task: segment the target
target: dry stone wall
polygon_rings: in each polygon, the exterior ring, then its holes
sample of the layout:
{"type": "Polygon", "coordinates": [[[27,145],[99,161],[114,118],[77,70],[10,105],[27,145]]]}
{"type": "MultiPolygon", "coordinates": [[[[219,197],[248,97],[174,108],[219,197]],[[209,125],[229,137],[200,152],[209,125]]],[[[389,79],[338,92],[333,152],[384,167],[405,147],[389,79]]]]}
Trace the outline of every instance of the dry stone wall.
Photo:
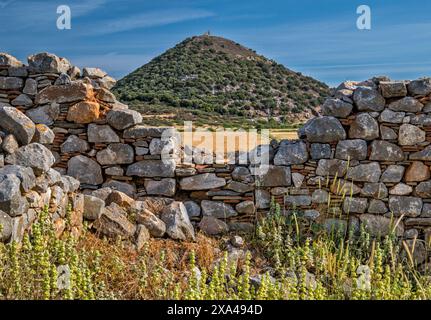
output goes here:
{"type": "MultiPolygon", "coordinates": [[[[28,67],[7,54],[0,54],[0,128],[2,132],[1,166],[8,166],[23,158],[17,150],[36,141],[53,152],[55,160],[52,166],[58,173],[78,179],[86,200],[85,218],[94,222],[94,227],[106,235],[118,234],[145,238],[144,226],[151,236],[160,237],[166,235],[179,239],[194,238],[193,225],[212,235],[233,231],[252,231],[256,216],[267,213],[272,201],[279,203],[284,214],[296,212],[308,223],[316,223],[328,229],[335,227],[357,234],[362,226],[373,235],[384,235],[394,230],[396,234],[416,243],[419,252],[425,250],[424,242],[413,239],[428,239],[431,233],[431,180],[430,176],[431,154],[431,82],[428,78],[411,81],[395,81],[382,77],[362,82],[344,82],[322,106],[321,116],[312,119],[299,130],[300,140],[275,142],[258,148],[259,154],[267,153],[269,160],[265,174],[256,176],[252,174],[259,165],[251,155],[247,164],[214,164],[215,155],[195,151],[193,161],[184,161],[191,148],[182,148],[178,136],[165,136],[167,128],[146,127],[141,115],[118,102],[110,90],[116,81],[98,68],[85,68],[81,71],[66,60],[44,52],[28,58],[28,67]],[[170,160],[161,161],[162,150],[169,150],[170,160]],[[137,221],[130,221],[130,212],[139,217],[137,221]]],[[[34,173],[43,173],[48,167],[34,173]]]]}

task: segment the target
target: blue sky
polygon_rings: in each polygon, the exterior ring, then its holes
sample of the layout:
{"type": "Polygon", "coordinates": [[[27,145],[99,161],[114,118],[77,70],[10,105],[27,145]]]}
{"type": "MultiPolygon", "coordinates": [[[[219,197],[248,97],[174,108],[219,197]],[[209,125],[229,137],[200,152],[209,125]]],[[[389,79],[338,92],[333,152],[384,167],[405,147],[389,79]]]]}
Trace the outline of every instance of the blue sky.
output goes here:
{"type": "Polygon", "coordinates": [[[24,61],[29,54],[46,51],[66,57],[74,64],[80,66],[99,66],[115,77],[120,78],[187,37],[201,34],[210,29],[213,34],[229,38],[256,50],[260,53],[279,62],[292,69],[314,77],[331,85],[335,85],[345,80],[362,80],[377,75],[388,75],[395,79],[410,79],[431,75],[431,1],[416,0],[246,0],[67,0],[0,0],[0,51],[9,52],[24,61]],[[372,30],[361,31],[356,28],[357,7],[363,4],[370,5],[372,12],[372,30]],[[57,5],[70,5],[72,13],[72,30],[60,30],[56,29],[57,5]]]}

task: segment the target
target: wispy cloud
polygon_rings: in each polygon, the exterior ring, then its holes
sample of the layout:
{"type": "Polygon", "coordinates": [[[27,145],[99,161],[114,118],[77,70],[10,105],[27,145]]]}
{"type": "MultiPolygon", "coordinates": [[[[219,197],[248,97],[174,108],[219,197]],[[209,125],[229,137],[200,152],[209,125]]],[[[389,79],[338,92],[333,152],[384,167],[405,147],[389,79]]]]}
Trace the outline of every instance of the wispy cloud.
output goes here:
{"type": "Polygon", "coordinates": [[[133,15],[112,20],[106,21],[101,21],[96,27],[92,27],[92,31],[87,31],[87,35],[100,35],[109,34],[139,29],[162,26],[192,20],[207,18],[215,16],[215,14],[207,10],[193,9],[170,9],[168,10],[161,10],[133,15]]]}

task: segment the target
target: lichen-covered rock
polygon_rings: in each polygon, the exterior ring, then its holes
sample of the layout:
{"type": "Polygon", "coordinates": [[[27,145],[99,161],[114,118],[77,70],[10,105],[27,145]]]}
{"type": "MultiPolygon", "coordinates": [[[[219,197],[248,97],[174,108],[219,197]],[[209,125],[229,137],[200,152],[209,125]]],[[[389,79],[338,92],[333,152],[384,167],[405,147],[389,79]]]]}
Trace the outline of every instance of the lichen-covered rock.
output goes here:
{"type": "Polygon", "coordinates": [[[185,201],[184,204],[186,208],[188,214],[190,219],[200,217],[201,213],[201,207],[194,201],[185,201]]]}
{"type": "Polygon", "coordinates": [[[21,78],[15,77],[1,77],[0,75],[0,90],[18,90],[24,86],[23,81],[21,78]]]}
{"type": "Polygon", "coordinates": [[[51,151],[41,144],[37,143],[31,143],[20,148],[14,153],[7,156],[5,160],[7,163],[29,167],[31,167],[36,175],[39,176],[48,171],[56,161],[51,151]]]}
{"type": "Polygon", "coordinates": [[[35,123],[40,124],[44,124],[48,126],[49,126],[53,125],[55,120],[57,120],[60,114],[60,108],[59,104],[55,103],[53,103],[30,109],[26,111],[26,115],[35,123]]]}
{"type": "Polygon", "coordinates": [[[26,108],[28,108],[32,106],[33,105],[33,101],[32,100],[28,95],[24,94],[21,94],[11,101],[11,105],[14,106],[20,106],[26,108]]]}
{"type": "Polygon", "coordinates": [[[367,197],[371,197],[377,199],[383,199],[387,197],[388,195],[388,190],[385,184],[383,183],[365,183],[361,191],[361,195],[367,197]]]}
{"type": "Polygon", "coordinates": [[[103,213],[105,208],[105,201],[99,198],[89,195],[84,195],[84,209],[83,214],[85,219],[92,221],[99,219],[103,213]]]}
{"type": "Polygon", "coordinates": [[[83,184],[98,185],[103,183],[103,177],[101,168],[99,164],[95,161],[91,159],[81,155],[73,157],[69,160],[67,174],[77,179],[83,184]]]}
{"type": "Polygon", "coordinates": [[[381,174],[381,169],[379,163],[375,162],[371,162],[373,163],[365,164],[361,164],[355,167],[352,167],[347,170],[346,179],[355,181],[356,182],[369,182],[374,183],[379,182],[379,181],[381,174]]]}
{"type": "Polygon", "coordinates": [[[340,99],[335,98],[331,98],[326,100],[322,107],[322,115],[327,116],[332,116],[338,118],[344,118],[348,117],[351,113],[353,109],[353,105],[344,101],[340,99]]]}
{"type": "Polygon", "coordinates": [[[144,185],[146,191],[148,195],[156,195],[163,196],[172,197],[175,195],[176,189],[176,180],[174,179],[168,178],[164,178],[159,181],[149,180],[145,181],[144,185]]]}
{"type": "Polygon", "coordinates": [[[397,140],[398,136],[396,132],[393,129],[386,126],[381,125],[380,128],[381,139],[384,140],[397,140]]]}
{"type": "Polygon", "coordinates": [[[112,165],[129,164],[133,163],[134,159],[134,151],[133,147],[127,144],[115,143],[116,144],[111,144],[105,149],[98,152],[96,156],[98,163],[102,165],[112,165]]]}
{"type": "Polygon", "coordinates": [[[405,167],[400,165],[389,165],[383,173],[381,177],[381,182],[388,183],[397,183],[401,181],[404,175],[405,169],[405,167]]]}
{"type": "Polygon", "coordinates": [[[82,101],[70,107],[67,116],[67,121],[74,122],[80,124],[88,124],[95,121],[99,118],[100,110],[100,105],[96,102],[82,101]]]}
{"type": "Polygon", "coordinates": [[[390,98],[403,97],[407,95],[407,87],[404,81],[381,81],[379,84],[382,94],[384,98],[390,98]]]}
{"type": "Polygon", "coordinates": [[[399,124],[403,123],[404,118],[405,116],[405,112],[395,112],[389,109],[386,109],[382,112],[381,113],[379,119],[380,122],[390,123],[399,124]]]}
{"type": "Polygon", "coordinates": [[[392,195],[404,196],[409,195],[413,192],[413,188],[410,186],[403,183],[400,183],[391,188],[389,192],[392,195]]]}
{"type": "Polygon", "coordinates": [[[108,113],[107,118],[108,123],[114,128],[118,130],[124,130],[131,127],[141,123],[143,119],[141,114],[140,113],[133,110],[127,109],[123,110],[112,110],[108,113]]]}
{"type": "Polygon", "coordinates": [[[270,165],[270,166],[265,167],[266,171],[267,172],[257,177],[256,178],[259,185],[263,187],[286,187],[291,185],[291,171],[290,167],[284,166],[274,166],[270,165]]]}
{"type": "Polygon", "coordinates": [[[147,228],[143,225],[138,225],[136,230],[135,237],[134,241],[136,246],[136,250],[141,250],[150,239],[150,234],[147,228]]]}
{"type": "Polygon", "coordinates": [[[15,176],[10,174],[0,175],[0,210],[6,213],[11,217],[20,216],[26,212],[29,208],[29,204],[25,197],[21,195],[20,185],[21,183],[19,178],[15,176]]]}
{"type": "Polygon", "coordinates": [[[236,181],[232,181],[226,185],[225,189],[235,191],[233,192],[241,193],[245,193],[250,192],[254,190],[254,185],[247,184],[236,181]]]}
{"type": "Polygon", "coordinates": [[[199,228],[206,234],[211,236],[215,236],[222,235],[228,232],[229,228],[227,224],[223,221],[219,219],[209,216],[204,216],[200,222],[199,224],[199,228]]]}
{"type": "Polygon", "coordinates": [[[102,78],[106,76],[107,74],[106,72],[98,68],[85,67],[84,69],[83,67],[83,77],[88,77],[92,79],[95,78],[102,78]]]}
{"type": "Polygon", "coordinates": [[[347,214],[353,213],[360,214],[365,213],[367,209],[368,204],[368,200],[365,198],[353,198],[349,197],[344,200],[343,205],[343,211],[347,214]]]}
{"type": "Polygon", "coordinates": [[[311,144],[310,155],[313,160],[328,159],[331,157],[331,152],[332,154],[331,147],[329,144],[312,143],[314,144],[311,144]]]}
{"type": "Polygon", "coordinates": [[[373,214],[384,214],[388,212],[385,202],[381,201],[383,200],[372,199],[371,198],[370,203],[367,212],[373,214]]]}
{"type": "Polygon", "coordinates": [[[250,170],[246,167],[239,167],[237,166],[232,172],[231,174],[233,179],[244,183],[252,183],[254,182],[254,178],[251,174],[250,170]]]}
{"type": "Polygon", "coordinates": [[[56,103],[61,104],[87,100],[91,100],[94,96],[93,90],[91,86],[80,81],[74,81],[69,85],[55,85],[49,86],[41,90],[36,96],[35,100],[35,104],[47,104],[56,103]]]}
{"type": "Polygon", "coordinates": [[[353,99],[359,111],[382,111],[385,106],[385,100],[381,94],[376,90],[372,88],[363,86],[365,87],[358,87],[354,92],[353,99]]]}
{"type": "Polygon", "coordinates": [[[313,143],[327,143],[336,142],[346,139],[346,133],[343,127],[340,122],[337,118],[333,117],[323,116],[325,117],[318,117],[314,118],[309,121],[304,125],[303,130],[308,142],[313,143]]]}
{"type": "Polygon", "coordinates": [[[363,113],[356,116],[356,118],[353,122],[350,127],[349,134],[349,139],[362,139],[367,141],[372,140],[379,138],[379,127],[378,123],[369,113],[363,113]]]}
{"type": "Polygon", "coordinates": [[[103,125],[89,124],[87,133],[88,135],[88,142],[93,143],[117,143],[121,142],[119,137],[112,128],[108,125],[103,125]]]}
{"type": "Polygon", "coordinates": [[[406,171],[405,176],[405,181],[408,182],[420,182],[428,180],[431,176],[430,172],[430,168],[422,162],[418,161],[413,161],[406,171]]]}
{"type": "Polygon", "coordinates": [[[0,67],[22,67],[23,65],[23,63],[16,58],[11,55],[7,53],[1,52],[0,55],[0,67]]]}
{"type": "Polygon", "coordinates": [[[367,145],[366,141],[359,139],[354,140],[345,140],[341,141],[337,144],[335,156],[337,159],[346,160],[365,160],[367,157],[367,145]]]}
{"type": "Polygon", "coordinates": [[[289,206],[294,208],[303,206],[307,206],[311,205],[312,201],[312,200],[311,196],[303,195],[296,195],[298,196],[291,195],[287,195],[289,196],[285,196],[284,199],[285,204],[289,206]]]}
{"type": "Polygon", "coordinates": [[[35,124],[23,113],[14,107],[0,106],[0,128],[14,135],[19,142],[23,145],[29,144],[32,140],[35,132],[35,124]]]}
{"type": "Polygon", "coordinates": [[[2,168],[0,168],[0,176],[8,175],[12,175],[18,177],[21,182],[21,190],[25,193],[29,192],[29,191],[35,187],[36,183],[36,178],[33,171],[30,167],[26,167],[18,165],[7,165],[2,168]]]}
{"type": "Polygon", "coordinates": [[[180,180],[180,190],[205,190],[214,189],[222,187],[226,185],[226,179],[217,177],[214,173],[206,173],[190,177],[187,177],[180,180]]]}
{"type": "Polygon", "coordinates": [[[235,206],[235,210],[240,214],[251,215],[255,213],[255,206],[253,201],[248,200],[239,203],[235,206]]]}
{"type": "Polygon", "coordinates": [[[35,133],[32,142],[34,142],[42,144],[52,144],[55,138],[55,133],[47,126],[43,124],[37,124],[35,127],[35,133]]]}
{"type": "Polygon", "coordinates": [[[156,238],[160,238],[164,236],[166,232],[166,224],[160,219],[150,211],[147,209],[143,209],[136,213],[136,219],[138,223],[144,225],[148,230],[151,235],[152,236],[156,238]]]}
{"type": "Polygon", "coordinates": [[[415,96],[425,96],[430,94],[431,92],[431,79],[429,78],[424,78],[426,79],[421,79],[413,81],[411,81],[408,85],[408,91],[410,95],[415,96]]]}
{"type": "Polygon", "coordinates": [[[415,190],[415,194],[420,197],[423,198],[431,198],[431,181],[426,181],[418,184],[415,190]]]}
{"type": "Polygon", "coordinates": [[[398,141],[401,146],[415,145],[425,141],[426,137],[426,132],[417,127],[413,125],[408,124],[404,124],[400,126],[399,133],[398,135],[399,141],[398,141]]]}
{"type": "Polygon", "coordinates": [[[327,204],[328,202],[329,197],[329,193],[325,190],[318,189],[314,191],[312,195],[312,203],[319,204],[327,204]]]}
{"type": "Polygon", "coordinates": [[[305,143],[301,141],[283,141],[280,145],[277,153],[274,158],[274,165],[290,165],[301,164],[305,163],[308,159],[308,154],[307,147],[305,143]]]}
{"type": "Polygon", "coordinates": [[[187,211],[183,203],[179,202],[174,202],[164,208],[160,218],[166,225],[166,232],[169,237],[175,240],[195,240],[195,233],[192,224],[191,224],[188,216],[187,211]]]}
{"type": "Polygon", "coordinates": [[[408,112],[415,113],[419,112],[423,109],[424,105],[414,98],[410,97],[406,97],[404,98],[393,102],[389,104],[389,109],[399,112],[408,112]]]}
{"type": "Polygon", "coordinates": [[[9,154],[12,154],[19,149],[19,144],[14,135],[10,134],[3,138],[3,140],[1,144],[1,149],[5,152],[9,154]]]}
{"type": "Polygon", "coordinates": [[[127,170],[126,175],[128,176],[149,177],[147,178],[156,177],[175,177],[175,171],[176,165],[175,160],[144,160],[130,165],[127,170]]]}
{"type": "Polygon", "coordinates": [[[423,204],[422,199],[416,197],[398,196],[391,196],[389,199],[389,209],[395,216],[399,216],[404,215],[408,217],[418,217],[421,213],[423,204]]]}
{"type": "Polygon", "coordinates": [[[80,139],[78,136],[72,135],[67,138],[67,140],[60,146],[61,148],[61,152],[64,153],[84,153],[90,149],[90,147],[87,141],[80,139]]]}
{"type": "Polygon", "coordinates": [[[316,170],[316,174],[320,176],[325,176],[323,177],[332,176],[342,177],[346,174],[348,166],[347,161],[336,159],[323,159],[318,162],[318,166],[316,170]]]}
{"type": "Polygon", "coordinates": [[[231,205],[227,204],[223,202],[205,200],[201,202],[201,204],[202,212],[204,216],[210,216],[221,219],[224,219],[232,217],[239,215],[238,214],[231,205]]]}
{"type": "Polygon", "coordinates": [[[13,228],[12,223],[12,219],[9,215],[2,211],[0,211],[0,242],[5,242],[11,237],[13,228]]]}
{"type": "Polygon", "coordinates": [[[397,236],[402,236],[404,232],[404,228],[402,222],[395,226],[395,220],[381,216],[366,214],[358,216],[365,229],[372,237],[384,237],[392,233],[393,233],[397,236]]]}
{"type": "Polygon", "coordinates": [[[119,191],[124,193],[130,197],[135,197],[136,192],[136,188],[134,184],[132,184],[115,180],[108,180],[107,182],[103,183],[102,187],[105,188],[110,188],[110,189],[119,191]]]}
{"type": "Polygon", "coordinates": [[[111,237],[115,238],[116,237],[129,238],[133,237],[136,231],[136,226],[127,219],[127,214],[121,207],[114,203],[113,203],[104,209],[103,213],[99,219],[95,221],[93,225],[96,230],[102,234],[111,237]]]}
{"type": "Polygon", "coordinates": [[[59,57],[53,54],[44,52],[43,53],[39,53],[28,57],[29,71],[34,74],[53,73],[67,73],[70,68],[72,67],[70,63],[67,59],[59,57]]]}
{"type": "Polygon", "coordinates": [[[370,160],[375,161],[404,161],[404,154],[401,148],[395,144],[386,141],[382,141],[376,140],[371,143],[371,149],[370,160]]]}

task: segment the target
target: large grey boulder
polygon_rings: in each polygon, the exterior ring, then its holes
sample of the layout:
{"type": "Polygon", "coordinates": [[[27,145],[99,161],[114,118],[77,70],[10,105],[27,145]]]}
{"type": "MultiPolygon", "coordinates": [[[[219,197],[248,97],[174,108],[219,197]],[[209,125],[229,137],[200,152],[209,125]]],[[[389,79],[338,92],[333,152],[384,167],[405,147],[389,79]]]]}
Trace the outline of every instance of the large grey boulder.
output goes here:
{"type": "Polygon", "coordinates": [[[347,170],[346,179],[355,181],[356,182],[367,182],[374,183],[379,182],[379,181],[381,174],[381,169],[379,163],[375,162],[371,162],[373,163],[365,164],[361,164],[357,166],[353,167],[352,167],[347,170]]]}
{"type": "Polygon", "coordinates": [[[67,140],[60,146],[61,150],[61,153],[84,153],[90,149],[90,147],[87,141],[80,139],[78,136],[72,135],[67,138],[67,140]]]}
{"type": "Polygon", "coordinates": [[[148,230],[150,232],[151,236],[158,238],[163,237],[166,232],[166,224],[160,219],[150,211],[147,209],[142,209],[144,210],[139,210],[136,214],[136,221],[140,224],[144,225],[148,230]]]}
{"type": "Polygon", "coordinates": [[[190,221],[188,216],[187,211],[183,203],[179,202],[173,202],[173,203],[165,207],[160,217],[160,218],[166,225],[166,232],[169,237],[175,240],[188,240],[195,241],[195,234],[194,229],[190,221]]]}
{"type": "Polygon", "coordinates": [[[372,142],[371,149],[370,160],[375,161],[404,161],[404,154],[402,150],[399,146],[386,141],[381,141],[377,140],[372,142]]]}
{"type": "Polygon", "coordinates": [[[20,148],[14,153],[7,156],[5,160],[7,163],[12,164],[19,165],[27,167],[31,167],[36,175],[39,176],[49,171],[48,170],[52,167],[55,162],[55,159],[51,151],[41,144],[37,143],[31,143],[20,148]]]}
{"type": "Polygon", "coordinates": [[[423,204],[422,199],[416,197],[398,196],[391,196],[389,199],[389,209],[395,216],[399,216],[404,215],[408,217],[418,217],[421,213],[423,204]]]}
{"type": "Polygon", "coordinates": [[[306,123],[302,129],[306,137],[308,142],[314,143],[328,143],[335,142],[346,139],[346,133],[343,127],[340,122],[337,118],[333,117],[323,116],[325,117],[317,117],[310,120],[306,123]]]}
{"type": "Polygon", "coordinates": [[[367,145],[366,140],[356,139],[354,140],[345,140],[341,141],[337,144],[335,156],[337,159],[346,160],[365,160],[367,157],[367,145]]]}
{"type": "Polygon", "coordinates": [[[410,97],[406,97],[404,98],[393,102],[389,104],[389,109],[399,112],[408,112],[415,113],[419,112],[423,109],[424,105],[414,98],[410,97]]]}
{"type": "Polygon", "coordinates": [[[105,208],[105,201],[99,198],[89,195],[84,195],[84,210],[83,214],[85,219],[92,221],[99,219],[103,213],[105,208]]]}
{"type": "Polygon", "coordinates": [[[18,165],[7,165],[2,168],[0,168],[0,176],[9,175],[17,176],[16,177],[20,179],[21,185],[21,189],[24,193],[28,192],[35,187],[36,183],[36,178],[33,171],[30,167],[26,167],[18,165]]]}
{"type": "Polygon", "coordinates": [[[101,168],[99,164],[95,161],[82,155],[78,155],[70,159],[68,163],[68,169],[67,174],[77,179],[83,184],[98,185],[103,183],[103,177],[101,168]]]}
{"type": "Polygon", "coordinates": [[[414,153],[410,154],[410,160],[430,161],[431,161],[431,146],[429,146],[427,147],[421,151],[414,153]]]}
{"type": "Polygon", "coordinates": [[[314,160],[326,159],[330,159],[331,157],[332,149],[331,151],[331,146],[328,144],[313,143],[312,145],[311,143],[310,154],[311,158],[314,160]]]}
{"type": "Polygon", "coordinates": [[[402,223],[395,225],[396,221],[387,217],[370,214],[364,214],[359,216],[360,222],[364,225],[364,229],[373,237],[384,237],[392,233],[393,233],[397,236],[402,236],[404,232],[404,228],[402,223]]]}
{"type": "Polygon", "coordinates": [[[201,220],[199,224],[199,229],[200,227],[201,231],[210,236],[217,236],[225,234],[229,231],[229,228],[227,224],[223,221],[214,217],[208,216],[204,216],[201,220]]]}
{"type": "Polygon", "coordinates": [[[381,122],[398,124],[404,123],[403,122],[405,116],[405,112],[396,112],[389,109],[385,109],[380,115],[379,117],[379,121],[381,122]]]}
{"type": "Polygon", "coordinates": [[[55,120],[57,120],[60,114],[60,108],[59,104],[55,103],[51,103],[51,104],[44,105],[39,107],[30,109],[26,111],[26,114],[34,123],[39,124],[44,124],[48,126],[49,126],[53,125],[55,120]]]}
{"type": "Polygon", "coordinates": [[[349,197],[344,200],[343,205],[343,211],[347,214],[353,213],[358,214],[362,214],[366,212],[368,205],[368,200],[365,198],[357,198],[349,197]]]}
{"type": "Polygon", "coordinates": [[[262,187],[286,187],[291,186],[292,180],[291,175],[291,171],[290,167],[286,166],[274,166],[270,165],[264,167],[266,173],[261,174],[261,175],[256,177],[258,185],[262,187]]]}
{"type": "Polygon", "coordinates": [[[402,81],[381,81],[380,83],[379,81],[379,86],[382,93],[383,97],[388,98],[390,98],[403,97],[407,95],[407,89],[406,84],[402,81]]]}
{"type": "Polygon", "coordinates": [[[385,106],[385,100],[383,96],[376,90],[372,88],[363,86],[365,87],[358,87],[354,92],[353,99],[359,111],[382,111],[385,106]]]}
{"type": "Polygon", "coordinates": [[[35,54],[28,57],[29,71],[34,74],[53,73],[66,73],[71,68],[71,64],[67,59],[59,57],[53,54],[44,52],[44,53],[35,54]]]}
{"type": "Polygon", "coordinates": [[[351,113],[353,109],[353,105],[344,101],[340,99],[334,98],[330,98],[325,101],[322,107],[322,115],[327,116],[332,116],[338,118],[344,118],[348,117],[351,113]]]}
{"type": "Polygon", "coordinates": [[[98,162],[102,165],[112,165],[129,164],[133,163],[134,159],[134,151],[133,147],[127,144],[115,143],[116,144],[111,144],[105,149],[98,152],[96,156],[98,162]]]}
{"type": "Polygon", "coordinates": [[[175,195],[176,189],[176,180],[171,178],[164,178],[159,181],[151,180],[146,180],[144,184],[145,188],[146,191],[148,195],[155,195],[171,197],[175,195]]]}
{"type": "Polygon", "coordinates": [[[308,161],[308,153],[306,144],[302,141],[282,141],[280,145],[277,153],[274,158],[274,165],[289,165],[302,164],[308,161]]]}
{"type": "Polygon", "coordinates": [[[379,127],[378,123],[369,113],[363,113],[356,116],[356,118],[353,122],[350,127],[349,134],[349,139],[356,139],[373,140],[379,138],[379,127]]]}
{"type": "Polygon", "coordinates": [[[185,190],[205,190],[214,189],[222,187],[226,185],[226,179],[218,177],[213,173],[206,173],[190,177],[187,177],[180,180],[180,189],[185,190]]]}
{"type": "Polygon", "coordinates": [[[12,217],[19,216],[27,212],[29,206],[28,202],[25,197],[21,196],[20,183],[21,185],[19,178],[13,175],[8,174],[6,175],[0,175],[0,210],[3,211],[12,217]]]}
{"type": "Polygon", "coordinates": [[[389,165],[383,173],[381,177],[381,182],[388,183],[397,183],[401,181],[404,175],[405,170],[405,166],[395,165],[389,165]]]}
{"type": "Polygon", "coordinates": [[[133,164],[128,167],[126,175],[128,176],[149,177],[175,177],[175,171],[176,165],[175,160],[142,160],[144,161],[137,162],[133,164]]]}
{"type": "Polygon", "coordinates": [[[204,200],[201,202],[202,212],[204,216],[210,216],[221,219],[224,219],[232,217],[239,215],[238,214],[233,208],[232,206],[223,202],[221,202],[204,200]]]}
{"type": "Polygon", "coordinates": [[[347,171],[348,165],[347,161],[336,159],[322,159],[318,162],[318,166],[316,170],[316,174],[319,176],[327,177],[328,176],[332,176],[343,177],[347,171]]]}
{"type": "Polygon", "coordinates": [[[115,203],[111,203],[108,207],[105,208],[100,218],[94,222],[93,226],[97,231],[106,236],[114,238],[118,237],[125,238],[132,238],[136,231],[136,226],[128,220],[127,216],[127,212],[115,203]]]}
{"type": "Polygon", "coordinates": [[[431,92],[431,79],[429,78],[423,78],[425,79],[420,79],[413,81],[411,81],[408,85],[408,91],[410,95],[415,96],[425,96],[430,94],[431,92]]]}
{"type": "Polygon", "coordinates": [[[123,109],[125,110],[111,110],[107,115],[107,120],[109,124],[109,125],[118,130],[124,130],[133,126],[141,123],[143,119],[141,114],[138,112],[133,110],[127,109],[123,109]]]}
{"type": "Polygon", "coordinates": [[[417,127],[413,125],[409,124],[404,124],[400,126],[398,137],[399,141],[398,141],[401,146],[404,146],[415,145],[425,141],[426,139],[426,132],[417,127]]]}
{"type": "Polygon", "coordinates": [[[88,137],[88,141],[91,143],[119,143],[120,139],[113,129],[108,125],[89,124],[87,133],[88,137]]]}
{"type": "Polygon", "coordinates": [[[0,128],[14,135],[19,142],[23,145],[29,144],[31,142],[35,132],[35,124],[23,113],[14,107],[0,106],[0,128]]]}
{"type": "Polygon", "coordinates": [[[23,63],[13,56],[7,53],[1,52],[0,55],[0,67],[22,67],[23,65],[23,63]]]}
{"type": "Polygon", "coordinates": [[[18,90],[22,88],[24,84],[22,79],[17,77],[1,77],[0,75],[0,90],[18,90]]]}

